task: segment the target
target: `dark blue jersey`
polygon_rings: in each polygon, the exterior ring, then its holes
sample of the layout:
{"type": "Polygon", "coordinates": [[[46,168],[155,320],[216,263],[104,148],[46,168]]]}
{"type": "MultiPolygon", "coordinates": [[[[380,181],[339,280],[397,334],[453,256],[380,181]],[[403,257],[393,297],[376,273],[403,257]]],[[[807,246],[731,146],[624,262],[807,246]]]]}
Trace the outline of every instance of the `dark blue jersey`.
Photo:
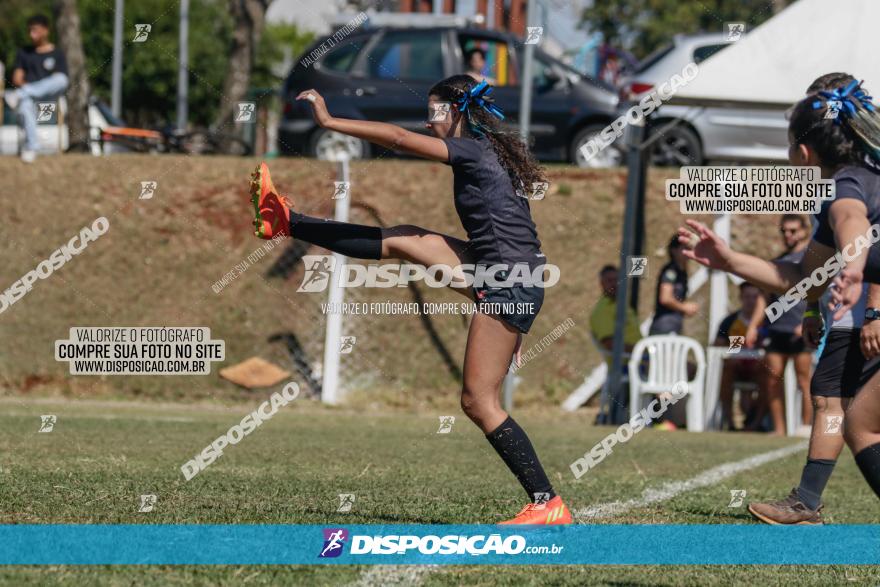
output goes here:
{"type": "MultiPolygon", "coordinates": [[[[817,217],[817,228],[813,238],[817,242],[832,248],[837,248],[829,217],[829,211],[834,202],[844,199],[855,199],[863,202],[867,209],[867,217],[870,224],[875,225],[880,224],[880,168],[869,165],[855,165],[842,168],[834,176],[836,194],[834,200],[824,202],[817,217]]],[[[873,245],[869,252],[868,262],[865,269],[864,276],[865,281],[873,283],[880,283],[880,247],[873,245]]]]}
{"type": "Polygon", "coordinates": [[[444,138],[449,152],[449,164],[452,168],[454,177],[454,200],[457,213],[468,237],[468,253],[476,264],[506,264],[512,269],[514,264],[525,263],[532,268],[545,263],[527,198],[517,194],[507,173],[500,163],[490,141],[483,137],[475,138],[444,138]]]}

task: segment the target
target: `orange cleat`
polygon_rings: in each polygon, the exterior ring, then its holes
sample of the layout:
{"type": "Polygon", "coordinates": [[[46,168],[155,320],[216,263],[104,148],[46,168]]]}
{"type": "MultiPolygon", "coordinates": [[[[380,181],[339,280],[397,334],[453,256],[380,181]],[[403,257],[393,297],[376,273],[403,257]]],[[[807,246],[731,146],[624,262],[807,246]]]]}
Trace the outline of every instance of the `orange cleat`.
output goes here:
{"type": "Polygon", "coordinates": [[[546,503],[541,504],[535,503],[530,503],[523,508],[515,518],[499,523],[501,525],[567,525],[572,523],[572,517],[570,511],[558,495],[546,503]]]}
{"type": "Polygon", "coordinates": [[[291,203],[286,197],[279,194],[272,183],[268,167],[265,163],[260,163],[252,175],[250,185],[250,195],[254,208],[255,218],[254,223],[256,236],[263,239],[269,240],[279,235],[290,236],[290,211],[291,203]]]}

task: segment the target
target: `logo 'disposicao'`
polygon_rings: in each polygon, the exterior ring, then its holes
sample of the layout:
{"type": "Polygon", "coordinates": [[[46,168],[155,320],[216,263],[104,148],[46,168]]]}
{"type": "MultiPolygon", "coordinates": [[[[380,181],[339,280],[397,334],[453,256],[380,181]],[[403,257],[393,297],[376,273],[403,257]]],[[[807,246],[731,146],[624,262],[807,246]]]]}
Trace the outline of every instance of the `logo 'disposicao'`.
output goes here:
{"type": "Polygon", "coordinates": [[[318,558],[335,558],[342,554],[344,545],[350,535],[347,530],[340,528],[323,528],[324,540],[323,547],[318,558]]]}

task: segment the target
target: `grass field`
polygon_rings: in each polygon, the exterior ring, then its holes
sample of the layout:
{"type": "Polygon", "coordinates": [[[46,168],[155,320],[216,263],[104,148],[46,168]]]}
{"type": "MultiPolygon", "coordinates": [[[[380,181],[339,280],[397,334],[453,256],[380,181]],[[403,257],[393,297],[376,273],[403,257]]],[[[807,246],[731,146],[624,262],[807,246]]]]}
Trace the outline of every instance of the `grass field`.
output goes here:
{"type": "MultiPolygon", "coordinates": [[[[438,417],[446,413],[393,414],[325,408],[309,400],[297,400],[234,447],[194,479],[185,483],[178,467],[254,407],[250,404],[210,405],[138,404],[131,402],[69,402],[4,399],[0,407],[0,523],[276,523],[293,524],[410,523],[497,523],[522,506],[522,492],[475,427],[460,417],[449,434],[436,434],[438,417]],[[339,493],[355,493],[356,503],[350,513],[337,513],[339,493]],[[141,494],[157,494],[156,510],[145,514],[137,511],[141,494]],[[56,414],[57,422],[52,433],[38,433],[41,414],[56,414]]],[[[582,523],[752,524],[745,507],[729,508],[730,489],[746,489],[749,500],[784,496],[797,481],[804,451],[731,475],[718,475],[710,482],[649,505],[636,506],[586,518],[585,509],[635,499],[670,482],[690,480],[719,466],[804,442],[758,435],[643,431],[579,481],[574,480],[567,465],[611,430],[590,425],[587,414],[565,415],[526,412],[516,414],[530,432],[559,493],[563,494],[582,523]]],[[[527,584],[698,585],[753,584],[779,585],[878,584],[880,571],[870,567],[583,567],[549,568],[477,567],[383,567],[367,568],[239,567],[111,568],[50,567],[0,569],[0,580],[7,584],[286,584],[321,585],[364,584],[482,585],[527,584]]],[[[847,453],[843,456],[826,492],[826,509],[833,524],[880,523],[876,502],[847,453]]]]}
{"type": "MultiPolygon", "coordinates": [[[[294,294],[303,272],[294,246],[277,247],[217,294],[211,286],[263,244],[250,236],[246,181],[255,159],[120,156],[105,158],[71,155],[43,158],[27,168],[13,158],[0,158],[0,228],[7,242],[0,270],[0,289],[6,289],[100,215],[110,219],[110,231],[0,314],[0,523],[311,524],[389,523],[444,524],[493,523],[511,516],[523,505],[522,491],[476,428],[459,412],[460,380],[448,365],[460,365],[468,324],[459,317],[434,316],[429,326],[415,318],[374,317],[346,322],[346,333],[358,335],[357,351],[343,357],[343,380],[350,393],[343,408],[328,408],[302,396],[188,483],[179,467],[268,397],[270,390],[246,391],[218,377],[219,369],[256,355],[289,369],[292,361],[276,335],[293,335],[303,346],[307,366],[321,363],[324,320],[316,308],[325,297],[294,294]],[[70,377],[67,364],[54,360],[54,343],[75,326],[161,326],[210,326],[212,338],[226,341],[226,361],[202,377],[70,377]],[[159,181],[154,198],[139,201],[140,181],[159,181]],[[436,435],[439,416],[456,415],[453,433],[436,435]],[[336,512],[340,493],[357,495],[351,513],[336,512]],[[157,494],[156,510],[138,513],[140,495],[157,494]],[[52,433],[37,433],[43,413],[59,418],[52,433]]],[[[550,167],[551,193],[532,207],[546,254],[563,271],[561,283],[550,291],[524,350],[569,317],[577,325],[521,371],[515,414],[529,432],[556,487],[583,523],[752,524],[744,508],[728,508],[731,489],[747,490],[747,499],[781,498],[797,483],[804,457],[803,441],[756,435],[644,431],[577,482],[568,467],[611,430],[592,426],[594,412],[562,413],[558,404],[601,360],[584,325],[599,295],[596,273],[603,264],[617,261],[626,173],[550,167]],[[760,460],[769,453],[787,449],[784,457],[760,460]]],[[[12,585],[176,585],[181,584],[322,585],[729,585],[878,585],[880,571],[865,567],[630,567],[307,567],[68,567],[0,568],[0,583],[12,585]]],[[[352,164],[352,219],[360,222],[413,223],[463,237],[450,197],[451,172],[442,165],[396,160],[352,164]]],[[[666,172],[654,170],[649,179],[646,204],[648,280],[640,289],[641,319],[651,310],[654,279],[670,235],[681,219],[677,206],[662,197],[666,172]]],[[[272,164],[276,185],[293,194],[302,212],[330,215],[335,171],[330,164],[287,158],[272,164]]],[[[838,524],[880,524],[877,502],[846,453],[826,491],[828,520],[838,524]]],[[[736,217],[733,237],[751,251],[768,255],[777,247],[773,217],[736,217]]],[[[406,288],[348,292],[357,301],[411,301],[416,294],[406,288]]],[[[705,310],[687,322],[686,333],[705,341],[708,319],[705,310]]],[[[450,301],[454,293],[420,288],[427,302],[450,301]]],[[[292,378],[304,382],[300,366],[292,378]]]]}

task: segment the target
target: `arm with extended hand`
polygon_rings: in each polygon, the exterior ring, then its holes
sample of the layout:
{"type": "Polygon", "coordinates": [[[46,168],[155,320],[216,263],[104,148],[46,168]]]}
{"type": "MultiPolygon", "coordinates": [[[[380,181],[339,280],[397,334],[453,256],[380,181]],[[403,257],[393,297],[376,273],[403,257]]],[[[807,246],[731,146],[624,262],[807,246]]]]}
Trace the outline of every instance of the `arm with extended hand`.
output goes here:
{"type": "Polygon", "coordinates": [[[337,118],[330,115],[323,98],[316,90],[307,90],[299,94],[296,99],[309,101],[312,107],[313,115],[317,124],[321,127],[371,142],[386,148],[401,151],[431,160],[445,162],[449,160],[448,149],[445,142],[440,139],[409,131],[393,124],[369,121],[337,118]]]}
{"type": "MultiPolygon", "coordinates": [[[[777,293],[784,293],[796,286],[828,257],[834,254],[833,249],[812,241],[808,246],[802,262],[798,263],[775,261],[767,261],[755,256],[732,250],[723,239],[702,223],[692,220],[687,220],[688,228],[679,228],[679,241],[685,245],[684,255],[710,268],[721,270],[735,274],[755,284],[764,290],[777,293]]],[[[808,299],[817,300],[822,294],[820,288],[811,288],[805,291],[808,299]]]]}

